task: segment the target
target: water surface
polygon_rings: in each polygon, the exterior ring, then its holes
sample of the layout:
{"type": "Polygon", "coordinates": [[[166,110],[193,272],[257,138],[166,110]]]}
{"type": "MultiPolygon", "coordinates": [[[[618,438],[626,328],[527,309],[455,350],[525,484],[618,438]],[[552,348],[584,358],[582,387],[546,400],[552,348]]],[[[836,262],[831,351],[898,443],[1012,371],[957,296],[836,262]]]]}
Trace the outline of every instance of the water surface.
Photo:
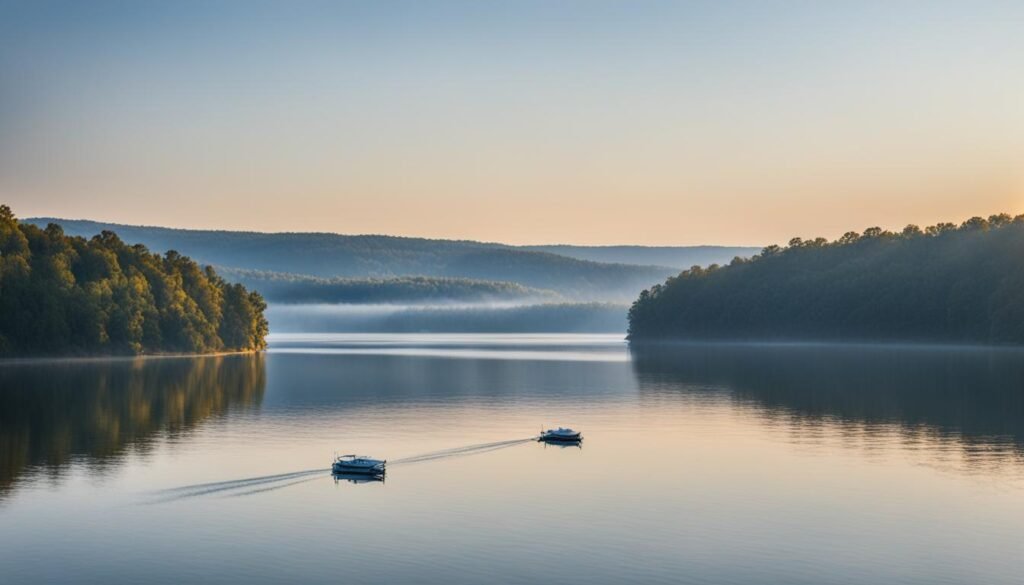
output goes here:
{"type": "Polygon", "coordinates": [[[1024,351],[960,348],[682,345],[631,351],[618,336],[538,335],[317,335],[277,336],[265,355],[170,359],[11,363],[0,365],[0,574],[6,582],[261,583],[295,582],[528,583],[550,580],[572,583],[1021,583],[1024,549],[1024,351]],[[384,483],[336,482],[323,470],[336,450],[386,457],[393,462],[384,483]],[[578,426],[586,435],[582,448],[563,448],[526,441],[542,424],[578,426]]]}

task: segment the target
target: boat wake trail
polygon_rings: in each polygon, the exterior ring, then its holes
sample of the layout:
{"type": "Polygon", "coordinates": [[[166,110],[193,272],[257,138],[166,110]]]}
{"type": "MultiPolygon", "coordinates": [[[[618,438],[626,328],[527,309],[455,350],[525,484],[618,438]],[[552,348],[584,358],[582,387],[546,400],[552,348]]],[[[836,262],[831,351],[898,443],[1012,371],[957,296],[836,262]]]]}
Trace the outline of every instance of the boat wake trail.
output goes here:
{"type": "Polygon", "coordinates": [[[314,476],[284,483],[279,483],[265,487],[260,487],[252,489],[247,489],[243,491],[236,491],[226,494],[225,497],[239,497],[252,495],[272,491],[315,480],[322,478],[319,476],[314,476]]]}
{"type": "Polygon", "coordinates": [[[454,448],[388,461],[388,466],[418,463],[440,459],[471,455],[503,449],[528,442],[535,441],[536,437],[525,438],[472,445],[454,448]]]}
{"type": "MultiPolygon", "coordinates": [[[[329,472],[331,468],[319,468],[279,474],[223,481],[181,486],[153,492],[155,498],[148,503],[162,503],[195,497],[217,494],[223,492],[232,492],[289,481],[311,475],[329,472]]],[[[224,495],[242,495],[238,492],[224,495]]],[[[295,482],[290,482],[284,485],[290,485],[295,482]]]]}
{"type": "MultiPolygon", "coordinates": [[[[188,485],[160,490],[149,493],[153,497],[144,503],[151,504],[164,503],[202,496],[219,495],[226,497],[246,496],[280,489],[318,479],[316,476],[329,477],[330,468],[318,468],[278,474],[188,485]]],[[[525,438],[457,447],[388,461],[388,466],[413,464],[442,459],[480,454],[507,448],[528,442],[535,441],[536,437],[525,438]]]]}

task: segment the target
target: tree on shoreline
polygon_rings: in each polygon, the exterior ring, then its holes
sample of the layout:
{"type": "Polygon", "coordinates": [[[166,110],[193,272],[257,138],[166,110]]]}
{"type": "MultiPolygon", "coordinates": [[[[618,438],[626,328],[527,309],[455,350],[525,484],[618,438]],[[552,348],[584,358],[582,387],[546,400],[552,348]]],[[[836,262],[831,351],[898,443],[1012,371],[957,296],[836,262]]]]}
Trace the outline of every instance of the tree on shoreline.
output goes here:
{"type": "Polygon", "coordinates": [[[90,239],[66,236],[59,225],[50,224],[44,229],[18,222],[8,205],[0,205],[0,355],[69,354],[139,354],[173,352],[177,353],[257,350],[265,348],[267,322],[263,314],[266,305],[258,294],[238,285],[229,285],[214,272],[171,250],[163,256],[149,252],[143,245],[127,245],[114,233],[106,230],[90,239]]]}
{"type": "Polygon", "coordinates": [[[944,222],[923,230],[911,224],[896,234],[876,227],[845,234],[836,241],[792,239],[786,247],[770,246],[751,259],[736,258],[727,266],[695,267],[643,292],[628,312],[631,340],[671,339],[868,341],[879,340],[1024,344],[1024,217],[1001,214],[987,218],[974,217],[959,225],[944,222]]]}

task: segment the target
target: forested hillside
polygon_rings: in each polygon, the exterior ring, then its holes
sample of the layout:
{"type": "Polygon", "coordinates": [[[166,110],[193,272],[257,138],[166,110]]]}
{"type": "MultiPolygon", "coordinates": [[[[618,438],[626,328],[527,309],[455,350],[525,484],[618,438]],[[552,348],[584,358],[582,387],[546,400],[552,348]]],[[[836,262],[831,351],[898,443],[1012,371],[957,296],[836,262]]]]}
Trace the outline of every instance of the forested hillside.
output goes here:
{"type": "Polygon", "coordinates": [[[720,264],[729,262],[735,257],[751,257],[759,252],[761,248],[753,247],[727,246],[643,246],[623,245],[601,246],[549,245],[520,246],[520,249],[546,252],[579,259],[598,262],[670,267],[679,270],[696,265],[704,266],[716,263],[720,264]]]}
{"type": "Polygon", "coordinates": [[[42,226],[52,222],[61,224],[69,235],[89,236],[104,230],[116,231],[125,240],[143,244],[152,249],[174,249],[204,264],[241,269],[302,274],[320,277],[381,278],[400,276],[421,276],[517,282],[525,287],[554,290],[572,299],[630,300],[639,292],[675,272],[672,268],[594,262],[555,254],[481,242],[370,235],[353,236],[324,233],[271,233],[189,230],[112,224],[80,220],[34,218],[26,221],[42,226]]]}
{"type": "Polygon", "coordinates": [[[871,227],[862,234],[851,231],[832,243],[822,238],[806,241],[794,237],[787,247],[770,246],[749,260],[736,260],[725,267],[693,268],[642,293],[629,311],[630,339],[811,340],[846,341],[892,340],[979,343],[1024,343],[1024,217],[1001,214],[985,219],[977,216],[959,225],[944,223],[922,230],[910,224],[898,234],[871,227]]]}
{"type": "Polygon", "coordinates": [[[560,297],[552,291],[531,288],[510,282],[439,277],[347,278],[325,278],[287,273],[221,268],[218,272],[225,278],[259,291],[269,302],[292,303],[442,303],[446,302],[477,303],[555,300],[560,297]]]}
{"type": "Polygon", "coordinates": [[[263,349],[267,327],[262,296],[238,284],[229,284],[208,267],[204,269],[187,257],[171,250],[162,256],[151,253],[144,245],[127,245],[114,233],[106,230],[90,238],[66,235],[60,226],[52,223],[44,229],[16,220],[10,208],[3,204],[0,208],[0,355],[19,355],[63,353],[94,354],[176,352],[204,352],[263,349]]]}

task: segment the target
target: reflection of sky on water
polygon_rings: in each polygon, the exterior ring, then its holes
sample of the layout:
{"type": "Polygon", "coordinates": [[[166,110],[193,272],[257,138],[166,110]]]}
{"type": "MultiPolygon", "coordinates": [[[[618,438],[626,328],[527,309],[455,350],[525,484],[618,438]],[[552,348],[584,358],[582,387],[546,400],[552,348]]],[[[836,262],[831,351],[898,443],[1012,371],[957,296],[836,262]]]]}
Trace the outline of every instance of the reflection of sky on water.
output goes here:
{"type": "Polygon", "coordinates": [[[517,334],[491,333],[426,333],[422,334],[356,333],[335,334],[329,333],[283,333],[271,334],[268,338],[272,348],[286,347],[296,345],[312,349],[322,345],[334,346],[339,345],[367,346],[384,345],[411,347],[434,346],[501,346],[508,347],[541,345],[564,351],[585,347],[618,347],[626,349],[624,335],[616,334],[573,334],[569,333],[549,334],[521,333],[517,334]]]}
{"type": "MultiPolygon", "coordinates": [[[[199,374],[142,376],[148,382],[128,391],[97,365],[71,411],[50,400],[25,403],[28,387],[12,393],[13,384],[35,384],[42,396],[72,382],[37,367],[0,368],[5,423],[27,408],[55,411],[33,417],[34,464],[11,471],[19,478],[0,505],[0,562],[17,576],[65,581],[74,566],[79,581],[95,581],[335,582],[342,569],[352,581],[522,582],[555,577],[570,582],[791,582],[795,583],[960,582],[1014,583],[1020,571],[1018,529],[1024,518],[1024,469],[1018,380],[1024,379],[1015,353],[717,347],[630,354],[619,340],[577,337],[347,336],[291,339],[287,354],[277,340],[252,374],[228,375],[225,364],[258,359],[245,355],[199,374]],[[337,450],[418,463],[389,468],[386,483],[333,482],[328,473],[300,474],[325,467],[337,450]],[[619,353],[632,362],[466,358],[461,351],[619,353]],[[534,442],[509,443],[557,423],[583,429],[585,448],[555,448],[534,442]],[[103,441],[65,441],[73,426],[107,430],[103,441]],[[192,414],[187,432],[160,407],[165,402],[192,414]],[[234,486],[183,498],[166,498],[174,490],[234,486]],[[39,569],[38,551],[59,555],[63,562],[39,569]],[[148,437],[145,449],[127,439],[133,426],[148,437]],[[324,346],[366,350],[357,354],[321,353],[324,346]],[[435,355],[396,355],[405,349],[430,349],[435,355]],[[248,378],[256,394],[231,390],[248,378]],[[438,452],[464,452],[458,457],[422,457],[438,452]],[[112,444],[119,456],[105,465],[112,444]],[[441,357],[450,347],[459,359],[441,357]]],[[[156,367],[144,360],[130,363],[136,372],[156,367]]],[[[74,380],[90,377],[81,365],[74,380]]],[[[3,435],[5,447],[22,444],[3,435]]]]}

